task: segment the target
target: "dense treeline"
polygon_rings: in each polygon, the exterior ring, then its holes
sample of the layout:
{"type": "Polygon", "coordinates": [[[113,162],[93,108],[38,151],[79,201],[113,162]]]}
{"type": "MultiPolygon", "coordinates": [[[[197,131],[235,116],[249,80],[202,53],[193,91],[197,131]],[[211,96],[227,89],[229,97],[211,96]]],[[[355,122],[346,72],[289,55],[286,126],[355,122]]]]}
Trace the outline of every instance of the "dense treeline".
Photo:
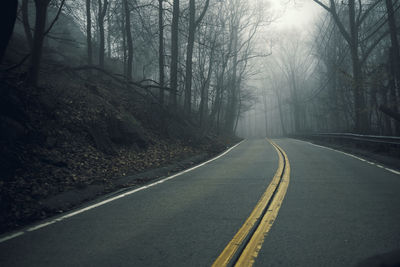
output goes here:
{"type": "Polygon", "coordinates": [[[329,0],[322,1],[314,0],[314,4],[319,7],[322,12],[318,19],[307,29],[282,29],[275,33],[273,55],[262,62],[264,71],[261,77],[262,83],[258,94],[259,101],[254,111],[250,112],[240,124],[241,133],[246,135],[274,135],[319,132],[348,132],[364,134],[389,135],[400,135],[400,64],[399,51],[400,0],[343,1],[329,0]],[[265,127],[256,127],[262,124],[265,116],[265,127]]]}
{"type": "Polygon", "coordinates": [[[322,1],[314,0],[314,4],[320,6],[324,13],[305,34],[298,31],[277,32],[274,36],[265,36],[261,42],[256,33],[271,20],[266,2],[237,0],[221,1],[198,0],[176,1],[151,0],[131,1],[126,0],[38,1],[21,0],[16,24],[21,24],[30,52],[28,79],[30,84],[37,85],[40,79],[41,48],[63,39],[64,45],[53,48],[75,60],[64,60],[74,66],[79,66],[94,77],[99,77],[99,68],[115,74],[120,74],[128,82],[145,85],[160,105],[172,112],[185,115],[205,132],[211,128],[230,134],[234,133],[243,114],[256,102],[254,95],[258,92],[248,83],[250,77],[257,73],[264,81],[258,102],[263,106],[267,125],[269,121],[278,121],[265,126],[267,133],[283,134],[306,132],[349,132],[394,135],[400,135],[399,112],[400,91],[399,14],[400,0],[343,1],[327,0],[322,1]],[[274,37],[273,56],[266,59],[252,60],[268,55],[266,38],[274,37]],[[263,49],[255,49],[262,43],[263,49]]]}
{"type": "Polygon", "coordinates": [[[47,47],[54,49],[66,59],[64,63],[84,70],[92,77],[99,77],[99,68],[113,74],[121,75],[129,82],[145,85],[150,89],[160,105],[175,113],[183,113],[205,131],[211,127],[227,134],[233,134],[240,116],[248,107],[248,93],[243,93],[249,72],[249,60],[263,55],[262,51],[255,51],[254,44],[259,26],[268,20],[263,10],[264,5],[261,0],[250,4],[246,1],[240,0],[219,1],[199,0],[178,1],[148,0],[129,1],[125,0],[83,0],[79,1],[57,0],[21,0],[18,12],[18,23],[22,27],[30,53],[30,59],[24,63],[30,64],[26,82],[36,87],[40,82],[40,73],[43,49],[47,47]],[[56,40],[63,45],[54,45],[56,40]]]}
{"type": "Polygon", "coordinates": [[[395,0],[375,1],[358,1],[350,0],[345,3],[314,1],[323,7],[328,12],[328,16],[320,27],[321,34],[316,36],[317,52],[320,62],[324,67],[325,73],[320,73],[321,77],[325,79],[327,88],[327,95],[320,97],[322,101],[328,97],[330,103],[325,103],[326,112],[330,115],[329,122],[331,130],[340,129],[350,129],[354,126],[354,131],[359,133],[392,134],[400,135],[400,124],[394,115],[398,114],[400,91],[399,46],[398,41],[399,33],[398,26],[400,22],[399,13],[400,2],[395,0]]]}

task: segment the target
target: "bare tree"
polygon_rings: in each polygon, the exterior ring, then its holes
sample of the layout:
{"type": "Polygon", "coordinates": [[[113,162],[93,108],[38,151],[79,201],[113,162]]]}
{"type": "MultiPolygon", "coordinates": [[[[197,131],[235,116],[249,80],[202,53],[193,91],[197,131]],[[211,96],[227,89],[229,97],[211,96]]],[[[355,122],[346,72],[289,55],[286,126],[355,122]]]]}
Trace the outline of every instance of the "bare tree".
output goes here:
{"type": "Polygon", "coordinates": [[[92,49],[93,51],[92,44],[92,30],[91,11],[91,0],[86,0],[86,31],[87,47],[88,61],[88,65],[92,65],[93,63],[93,54],[92,49]]]}
{"type": "Polygon", "coordinates": [[[178,45],[179,23],[179,19],[180,7],[179,0],[173,0],[173,13],[171,31],[171,56],[170,79],[170,87],[169,104],[173,110],[175,109],[177,104],[178,76],[178,62],[179,50],[178,45]]]}
{"type": "Polygon", "coordinates": [[[99,66],[102,68],[104,68],[105,46],[105,35],[104,22],[107,10],[108,4],[108,0],[98,0],[98,17],[99,37],[99,66]]]}
{"type": "Polygon", "coordinates": [[[29,49],[32,49],[33,43],[33,38],[31,28],[29,21],[29,7],[28,9],[29,4],[29,0],[22,0],[21,10],[22,16],[22,20],[24,28],[24,32],[27,40],[27,42],[29,49]]]}
{"type": "MultiPolygon", "coordinates": [[[[368,119],[368,115],[366,111],[365,98],[364,82],[362,66],[372,51],[383,38],[385,34],[381,35],[367,47],[363,49],[365,51],[363,55],[360,55],[361,46],[360,37],[360,30],[363,23],[368,17],[369,15],[380,2],[381,1],[375,0],[366,7],[360,0],[357,7],[355,0],[349,0],[347,7],[348,19],[346,20],[340,16],[338,9],[338,4],[335,0],[331,0],[326,4],[318,0],[313,0],[330,13],[341,33],[348,45],[350,51],[352,64],[353,84],[355,119],[355,131],[359,133],[364,133],[368,131],[369,124],[368,119]],[[348,27],[346,27],[344,21],[348,21],[348,27]]],[[[364,42],[367,40],[364,37],[364,42]]]]}
{"type": "Polygon", "coordinates": [[[199,25],[204,17],[209,5],[209,0],[207,0],[200,16],[196,20],[196,11],[195,0],[189,0],[189,22],[187,50],[186,61],[185,89],[185,93],[184,110],[186,114],[190,114],[191,110],[192,92],[191,93],[192,81],[192,64],[193,50],[195,38],[196,29],[199,25]]]}
{"type": "Polygon", "coordinates": [[[159,15],[158,19],[159,39],[159,50],[158,48],[159,56],[159,83],[160,87],[159,94],[159,101],[162,106],[164,103],[164,51],[164,39],[163,10],[163,0],[158,0],[159,4],[158,9],[158,15],[159,15]]]}
{"type": "Polygon", "coordinates": [[[37,86],[39,78],[39,73],[42,54],[43,45],[43,41],[45,36],[45,30],[47,14],[47,9],[49,4],[51,0],[35,0],[36,17],[35,22],[35,29],[34,34],[32,51],[31,64],[28,75],[29,83],[34,86],[37,86]]]}
{"type": "MultiPolygon", "coordinates": [[[[392,85],[393,88],[390,90],[395,90],[395,86],[397,89],[397,93],[398,97],[396,97],[396,92],[392,93],[392,105],[393,112],[398,113],[399,107],[398,109],[399,102],[398,98],[400,98],[400,51],[397,33],[397,29],[395,13],[392,0],[385,0],[388,19],[388,23],[389,27],[391,44],[390,51],[391,51],[390,56],[390,63],[392,67],[393,77],[396,81],[392,85]]],[[[397,134],[400,134],[400,123],[397,123],[397,134]]],[[[390,114],[389,112],[385,114],[390,114]]]]}
{"type": "Polygon", "coordinates": [[[133,44],[131,28],[130,9],[128,4],[128,0],[124,0],[125,20],[125,25],[126,43],[126,47],[128,51],[127,66],[126,74],[128,79],[128,80],[132,80],[133,57],[133,44]]]}
{"type": "Polygon", "coordinates": [[[6,3],[2,4],[2,8],[0,12],[1,23],[0,24],[1,33],[0,37],[0,63],[2,62],[7,46],[12,34],[17,14],[18,5],[18,1],[16,0],[12,0],[10,1],[6,1],[6,3]]]}

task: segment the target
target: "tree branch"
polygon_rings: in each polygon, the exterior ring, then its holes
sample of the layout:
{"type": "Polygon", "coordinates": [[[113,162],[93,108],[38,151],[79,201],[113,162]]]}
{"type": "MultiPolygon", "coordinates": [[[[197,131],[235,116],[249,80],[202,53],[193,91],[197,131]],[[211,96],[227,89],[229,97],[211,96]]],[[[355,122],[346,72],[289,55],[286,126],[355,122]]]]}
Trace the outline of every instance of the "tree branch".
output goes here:
{"type": "Polygon", "coordinates": [[[55,18],[54,19],[47,30],[44,32],[43,36],[46,36],[50,31],[58,19],[60,15],[65,2],[65,0],[62,0],[62,1],[59,8],[55,18]]]}
{"type": "Polygon", "coordinates": [[[327,11],[331,13],[331,9],[327,6],[318,0],[312,0],[319,5],[327,11]]]}
{"type": "Polygon", "coordinates": [[[201,14],[200,14],[199,18],[195,21],[195,27],[196,29],[204,17],[208,8],[209,4],[209,0],[206,0],[206,2],[201,14]]]}
{"type": "MultiPolygon", "coordinates": [[[[368,16],[368,14],[382,1],[378,0],[377,1],[369,6],[369,7],[364,13],[359,20],[358,22],[357,20],[357,26],[359,27],[362,23],[368,16]]],[[[361,5],[360,8],[361,10],[361,5]]]]}

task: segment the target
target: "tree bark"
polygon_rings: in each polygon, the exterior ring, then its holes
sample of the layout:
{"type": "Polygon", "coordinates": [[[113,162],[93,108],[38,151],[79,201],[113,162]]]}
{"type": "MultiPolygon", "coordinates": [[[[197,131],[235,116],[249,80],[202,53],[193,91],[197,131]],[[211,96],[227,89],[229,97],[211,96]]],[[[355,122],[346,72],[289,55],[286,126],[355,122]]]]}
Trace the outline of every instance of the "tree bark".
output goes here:
{"type": "Polygon", "coordinates": [[[359,56],[359,49],[358,28],[356,24],[355,13],[355,0],[349,0],[349,18],[350,30],[351,42],[350,49],[352,61],[353,79],[354,99],[355,121],[355,132],[360,133],[364,133],[368,132],[368,115],[365,109],[365,103],[363,89],[363,81],[361,64],[359,56]]]}
{"type": "Polygon", "coordinates": [[[92,29],[91,16],[91,0],[86,0],[86,17],[87,21],[86,26],[86,31],[87,35],[86,37],[87,41],[87,45],[88,65],[92,65],[93,64],[93,60],[92,43],[92,34],[91,27],[92,29]]]}
{"type": "Polygon", "coordinates": [[[298,90],[296,80],[295,72],[292,68],[290,71],[291,81],[291,94],[292,108],[292,112],[294,125],[294,131],[295,133],[299,133],[301,129],[300,124],[300,107],[298,99],[298,90]]]}
{"type": "Polygon", "coordinates": [[[230,84],[228,94],[228,100],[226,112],[225,117],[225,131],[229,134],[233,134],[235,117],[237,105],[237,76],[238,54],[237,47],[238,49],[238,25],[234,25],[232,30],[233,46],[233,52],[234,50],[232,73],[231,72],[230,84]]]}
{"type": "MultiPolygon", "coordinates": [[[[122,37],[122,44],[123,68],[123,73],[126,78],[127,76],[127,61],[126,42],[126,36],[125,17],[126,17],[125,15],[121,18],[122,17],[117,18],[120,20],[120,29],[122,37]]],[[[125,14],[125,5],[124,2],[121,6],[121,14],[125,14]]]]}
{"type": "Polygon", "coordinates": [[[185,114],[189,115],[191,112],[191,105],[192,91],[191,89],[192,85],[193,53],[195,37],[196,30],[198,26],[203,18],[208,8],[209,0],[207,0],[200,16],[196,21],[195,17],[196,13],[196,9],[195,0],[189,0],[189,28],[187,48],[186,62],[185,85],[185,93],[184,108],[185,114]]]}
{"type": "Polygon", "coordinates": [[[286,129],[285,128],[283,115],[281,99],[278,91],[277,94],[278,104],[279,114],[281,125],[282,135],[285,136],[287,135],[286,129]]]}
{"type": "Polygon", "coordinates": [[[111,58],[112,54],[111,53],[111,16],[110,12],[111,12],[110,8],[108,8],[107,13],[107,57],[110,58],[111,58]]]}
{"type": "MultiPolygon", "coordinates": [[[[362,21],[367,15],[371,9],[366,10],[363,14],[359,13],[357,19],[356,16],[355,0],[348,0],[348,5],[349,23],[350,31],[347,31],[340,19],[336,9],[336,4],[334,0],[329,0],[330,6],[328,7],[318,0],[313,0],[318,4],[328,11],[332,16],[339,30],[349,46],[352,60],[353,84],[354,106],[355,120],[354,131],[358,133],[364,133],[368,132],[369,128],[368,113],[365,105],[363,84],[362,63],[359,54],[359,33],[358,31],[362,21]]],[[[371,5],[370,8],[376,7],[375,5],[371,5]]]]}
{"type": "Polygon", "coordinates": [[[26,37],[28,46],[31,51],[33,47],[33,38],[31,29],[29,21],[29,17],[28,14],[29,14],[28,10],[28,6],[29,0],[23,0],[22,3],[21,8],[22,16],[22,20],[24,28],[24,32],[26,37]]]}
{"type": "MultiPolygon", "coordinates": [[[[398,108],[400,99],[400,51],[398,39],[397,34],[397,28],[393,5],[392,0],[386,0],[386,8],[388,16],[388,22],[390,34],[391,44],[391,50],[390,63],[392,75],[394,79],[393,87],[395,87],[390,89],[393,90],[392,97],[390,104],[396,113],[400,109],[398,108]],[[397,92],[397,97],[396,95],[397,92]]],[[[396,134],[400,136],[400,125],[398,122],[396,125],[396,134]]]]}
{"type": "Polygon", "coordinates": [[[192,80],[192,61],[194,44],[195,36],[195,0],[190,0],[189,3],[189,22],[187,50],[186,61],[185,89],[184,110],[184,111],[186,115],[190,115],[191,109],[191,100],[192,96],[191,92],[192,80]]]}
{"type": "Polygon", "coordinates": [[[206,80],[202,88],[201,92],[200,109],[199,107],[200,119],[200,127],[203,127],[205,124],[205,118],[208,112],[208,104],[209,90],[211,77],[213,69],[213,64],[215,49],[215,38],[212,46],[211,49],[211,54],[210,54],[208,70],[206,80]]]}
{"type": "Polygon", "coordinates": [[[104,21],[107,9],[108,4],[108,0],[104,0],[104,4],[103,5],[102,0],[98,0],[99,12],[98,18],[99,34],[99,67],[104,68],[105,47],[105,40],[104,25],[104,21]]]}
{"type": "Polygon", "coordinates": [[[160,87],[159,94],[159,99],[160,105],[164,105],[164,88],[163,90],[164,84],[164,35],[163,14],[163,0],[159,0],[159,29],[159,83],[160,87]]]}
{"type": "Polygon", "coordinates": [[[267,94],[265,90],[262,90],[263,105],[264,109],[265,125],[265,135],[267,138],[268,134],[268,118],[267,114],[268,116],[267,109],[268,108],[267,101],[267,94]]]}
{"type": "Polygon", "coordinates": [[[110,58],[112,57],[111,49],[111,21],[110,8],[108,8],[107,13],[107,57],[110,58]]]}
{"type": "Polygon", "coordinates": [[[39,79],[39,73],[42,54],[43,43],[46,23],[47,14],[47,10],[50,0],[35,0],[36,18],[32,53],[31,64],[28,75],[28,82],[33,86],[37,86],[39,79]]]}
{"type": "Polygon", "coordinates": [[[179,23],[179,0],[173,0],[173,13],[171,31],[171,56],[170,79],[170,87],[169,104],[172,109],[176,109],[177,102],[178,68],[178,60],[179,50],[178,45],[179,23]]]}
{"type": "Polygon", "coordinates": [[[126,42],[128,52],[127,67],[127,77],[130,82],[132,80],[133,62],[133,43],[131,30],[130,11],[128,3],[128,0],[124,0],[125,18],[125,22],[126,40],[127,44],[126,42]]]}
{"type": "Polygon", "coordinates": [[[397,34],[397,28],[395,16],[393,7],[393,3],[392,0],[386,0],[386,5],[388,16],[388,22],[389,26],[392,50],[392,59],[394,70],[396,75],[398,94],[400,97],[400,52],[398,39],[397,34]]]}
{"type": "Polygon", "coordinates": [[[6,49],[11,38],[17,14],[18,5],[18,1],[16,0],[10,0],[6,1],[1,5],[0,14],[0,39],[0,63],[1,63],[4,57],[6,49]]]}

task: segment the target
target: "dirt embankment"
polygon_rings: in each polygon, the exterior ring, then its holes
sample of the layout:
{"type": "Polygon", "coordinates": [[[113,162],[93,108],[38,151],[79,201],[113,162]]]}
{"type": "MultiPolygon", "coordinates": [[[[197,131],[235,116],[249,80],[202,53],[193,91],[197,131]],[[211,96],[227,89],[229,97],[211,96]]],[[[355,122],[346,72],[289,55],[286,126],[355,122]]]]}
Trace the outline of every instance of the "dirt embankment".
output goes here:
{"type": "Polygon", "coordinates": [[[170,114],[141,89],[124,88],[103,77],[99,77],[90,83],[73,73],[53,74],[49,72],[41,88],[28,87],[23,83],[24,73],[5,76],[0,83],[0,143],[1,147],[0,156],[0,233],[72,208],[97,196],[123,188],[142,184],[152,179],[172,173],[217,154],[238,139],[220,137],[208,130],[207,134],[192,123],[177,115],[170,114]]]}

